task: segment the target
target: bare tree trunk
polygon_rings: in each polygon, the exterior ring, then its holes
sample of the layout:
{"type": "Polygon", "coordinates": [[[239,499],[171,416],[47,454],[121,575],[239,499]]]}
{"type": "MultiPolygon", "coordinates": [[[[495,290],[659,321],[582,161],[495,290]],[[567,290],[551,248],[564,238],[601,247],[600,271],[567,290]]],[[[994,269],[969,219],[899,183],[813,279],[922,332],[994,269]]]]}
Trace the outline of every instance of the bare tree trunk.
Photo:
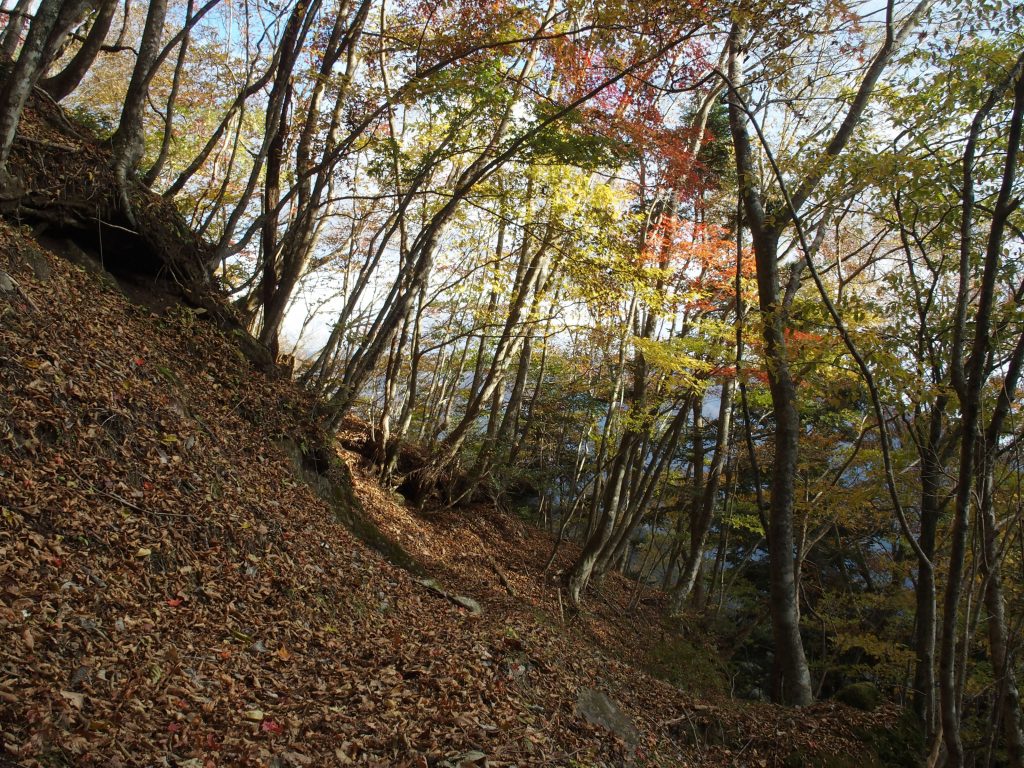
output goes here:
{"type": "Polygon", "coordinates": [[[425,296],[425,291],[422,291],[419,298],[412,330],[410,361],[410,369],[406,391],[406,396],[393,438],[386,448],[383,466],[383,476],[389,479],[393,474],[396,468],[401,444],[407,434],[412,421],[413,411],[417,399],[419,367],[422,355],[419,349],[419,344],[425,296]]]}
{"type": "MultiPolygon", "coordinates": [[[[279,343],[278,339],[289,301],[314,249],[318,234],[317,215],[324,206],[324,197],[332,179],[336,160],[331,160],[338,142],[343,108],[347,102],[348,91],[359,63],[358,42],[371,4],[369,0],[362,0],[354,16],[349,18],[350,4],[344,3],[336,18],[326,48],[296,147],[296,166],[297,176],[293,190],[295,199],[291,220],[279,248],[263,251],[275,254],[275,283],[263,287],[263,324],[259,339],[275,353],[279,343]],[[328,127],[319,159],[314,162],[313,152],[327,83],[333,77],[339,82],[333,94],[328,127]],[[346,63],[342,72],[335,72],[336,65],[343,57],[346,63]]],[[[279,212],[265,210],[265,216],[276,218],[279,212]]]]}
{"type": "Polygon", "coordinates": [[[942,727],[950,768],[963,768],[964,754],[960,734],[960,711],[956,670],[959,606],[963,585],[976,459],[981,437],[980,425],[982,390],[987,378],[985,364],[993,342],[990,332],[1005,231],[1010,214],[1016,207],[1013,197],[1024,112],[1024,57],[1022,53],[1004,80],[992,90],[988,99],[973,120],[962,162],[963,178],[961,203],[959,280],[953,338],[952,380],[961,408],[961,438],[948,578],[944,599],[944,617],[940,654],[939,681],[942,727]],[[985,119],[1011,86],[1013,90],[1013,107],[1007,136],[1002,180],[991,215],[980,286],[975,288],[971,264],[976,255],[973,250],[973,230],[975,226],[974,173],[975,152],[985,119]],[[974,318],[974,334],[966,364],[962,352],[966,344],[968,304],[975,289],[977,307],[974,318]]]}
{"type": "Polygon", "coordinates": [[[82,45],[68,64],[57,74],[42,80],[40,86],[57,101],[63,100],[77,88],[95,61],[110,29],[113,17],[118,7],[117,0],[102,0],[96,17],[82,45]]]}
{"type": "MultiPolygon", "coordinates": [[[[114,154],[113,166],[118,182],[122,187],[122,197],[127,201],[126,187],[129,176],[134,173],[145,152],[143,129],[143,115],[150,82],[155,73],[154,64],[159,53],[167,7],[167,0],[152,0],[149,4],[142,38],[139,47],[139,52],[126,95],[118,127],[111,139],[114,154]]],[[[131,215],[130,206],[126,206],[126,214],[131,215]]]]}
{"type": "Polygon", "coordinates": [[[728,457],[730,442],[732,403],[734,380],[729,378],[723,383],[720,397],[716,441],[711,464],[699,499],[693,500],[700,512],[692,518],[690,550],[685,568],[678,581],[672,595],[672,610],[679,611],[694,588],[700,575],[704,549],[710,525],[714,515],[715,503],[722,476],[728,457]]]}
{"type": "Polygon", "coordinates": [[[437,464],[439,468],[454,460],[464,441],[473,422],[479,414],[484,404],[494,393],[501,381],[512,359],[518,352],[523,342],[523,321],[532,301],[543,289],[547,275],[548,252],[554,230],[549,225],[544,238],[532,255],[528,257],[525,244],[519,270],[520,278],[513,287],[513,295],[504,326],[489,367],[478,389],[468,402],[462,419],[445,439],[437,458],[437,464]]]}
{"type": "Polygon", "coordinates": [[[594,569],[595,575],[602,576],[614,567],[624,555],[627,543],[646,515],[663,473],[674,457],[680,436],[687,421],[688,406],[684,403],[679,409],[655,446],[651,449],[646,440],[638,442],[632,462],[633,473],[624,517],[620,516],[619,524],[601,551],[594,569]],[[645,467],[643,459],[649,454],[651,458],[645,467]]]}
{"type": "MultiPolygon", "coordinates": [[[[545,323],[543,335],[541,342],[541,355],[537,378],[527,410],[526,416],[520,429],[518,419],[514,428],[508,455],[508,462],[510,466],[515,466],[520,450],[527,441],[536,416],[536,408],[544,382],[547,360],[547,339],[550,333],[552,318],[550,315],[545,323]]],[[[557,302],[557,291],[556,296],[555,302],[557,302]]]]}
{"type": "Polygon", "coordinates": [[[983,465],[979,480],[981,486],[980,513],[983,534],[981,566],[985,579],[984,603],[988,613],[987,626],[991,661],[996,680],[997,704],[993,709],[993,731],[1002,730],[1011,768],[1020,768],[1024,763],[1024,725],[1021,714],[1021,702],[1010,647],[1001,574],[1002,556],[999,544],[999,531],[994,510],[994,452],[996,445],[990,444],[983,460],[983,465]],[[1000,723],[997,714],[1001,711],[1002,715],[1000,723]]]}
{"type": "Polygon", "coordinates": [[[0,39],[0,63],[8,63],[13,62],[22,36],[30,18],[30,10],[33,0],[19,0],[8,13],[7,23],[0,39]]]}
{"type": "Polygon", "coordinates": [[[172,78],[172,83],[166,106],[163,132],[160,149],[156,159],[143,178],[143,182],[147,187],[151,187],[161,172],[168,156],[173,135],[173,122],[177,97],[180,87],[181,79],[191,37],[191,26],[194,8],[194,0],[187,0],[185,27],[185,32],[181,42],[172,78]]]}
{"type": "Polygon", "coordinates": [[[583,592],[589,582],[601,551],[611,536],[616,524],[620,507],[624,480],[629,459],[638,436],[632,432],[627,432],[614,459],[605,488],[604,497],[600,505],[601,513],[594,531],[588,538],[582,551],[568,574],[568,585],[570,599],[574,606],[580,604],[583,592]]]}
{"type": "Polygon", "coordinates": [[[736,88],[742,81],[742,56],[739,29],[733,29],[735,50],[729,61],[729,113],[738,174],[747,222],[751,229],[756,265],[759,303],[770,394],[775,413],[775,459],[773,464],[768,535],[770,563],[770,604],[775,652],[775,670],[780,689],[774,692],[778,701],[798,705],[808,705],[813,697],[810,678],[799,627],[794,558],[793,516],[800,427],[796,388],[790,372],[784,332],[785,326],[778,270],[778,230],[766,226],[766,215],[756,188],[752,149],[745,124],[746,114],[736,88]]]}
{"type": "Polygon", "coordinates": [[[928,559],[918,558],[918,578],[916,591],[915,638],[914,711],[925,725],[929,739],[937,732],[937,708],[935,668],[936,628],[936,587],[934,567],[937,528],[943,505],[941,498],[942,490],[943,468],[939,452],[939,442],[941,437],[944,402],[937,402],[932,409],[929,420],[929,434],[921,453],[921,500],[919,545],[928,559]]]}
{"type": "Polygon", "coordinates": [[[7,164],[21,115],[32,89],[48,64],[47,58],[47,45],[61,15],[63,3],[58,0],[41,0],[30,25],[28,34],[17,59],[0,91],[0,193],[6,192],[12,181],[8,175],[7,164]]]}

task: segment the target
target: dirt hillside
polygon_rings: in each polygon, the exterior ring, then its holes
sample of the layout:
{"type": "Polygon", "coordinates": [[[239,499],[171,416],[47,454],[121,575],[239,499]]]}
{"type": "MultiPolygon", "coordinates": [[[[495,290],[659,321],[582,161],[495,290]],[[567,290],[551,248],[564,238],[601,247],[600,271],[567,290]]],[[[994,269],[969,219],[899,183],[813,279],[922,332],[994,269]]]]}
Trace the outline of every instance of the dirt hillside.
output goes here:
{"type": "Polygon", "coordinates": [[[613,580],[586,616],[565,617],[554,581],[542,570],[552,542],[514,517],[486,508],[418,515],[375,483],[356,454],[338,450],[355,480],[331,457],[310,462],[318,435],[308,418],[311,403],[292,383],[254,370],[233,341],[195,310],[156,300],[145,285],[118,286],[78,252],[61,238],[39,241],[23,226],[0,224],[0,530],[0,764],[31,766],[445,766],[783,765],[796,754],[829,757],[864,752],[854,735],[895,717],[885,710],[868,715],[827,703],[805,711],[695,698],[638,670],[660,631],[651,606],[627,616],[630,584],[613,580]],[[359,519],[404,546],[413,563],[390,549],[390,559],[352,534],[343,521],[359,519]],[[620,713],[605,713],[609,727],[591,722],[595,703],[617,703],[620,713]]]}

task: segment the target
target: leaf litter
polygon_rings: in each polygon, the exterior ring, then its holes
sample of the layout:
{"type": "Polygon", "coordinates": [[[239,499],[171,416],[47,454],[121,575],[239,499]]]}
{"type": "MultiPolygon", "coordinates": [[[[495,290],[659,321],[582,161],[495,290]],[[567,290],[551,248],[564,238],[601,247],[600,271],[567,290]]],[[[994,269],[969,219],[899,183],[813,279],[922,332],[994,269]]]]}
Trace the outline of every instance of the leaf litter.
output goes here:
{"type": "MultiPolygon", "coordinates": [[[[418,515],[378,485],[353,451],[343,451],[364,511],[449,591],[483,607],[479,614],[441,597],[355,538],[294,471],[276,442],[282,437],[315,439],[308,398],[297,386],[253,372],[229,339],[182,306],[159,315],[129,301],[106,283],[40,248],[24,231],[0,222],[0,257],[31,301],[0,297],[0,624],[0,756],[24,766],[332,766],[779,765],[796,747],[827,755],[857,751],[854,728],[881,725],[893,712],[860,713],[829,703],[798,711],[760,704],[699,700],[638,670],[641,650],[656,640],[657,594],[641,602],[638,615],[626,616],[631,584],[612,576],[588,613],[566,618],[555,578],[543,573],[551,538],[492,507],[418,515]],[[577,716],[577,693],[594,686],[609,692],[641,734],[633,745],[577,716]],[[732,735],[717,742],[693,737],[711,721],[732,735]],[[27,253],[50,264],[45,279],[37,279],[26,263],[27,253]]],[[[553,571],[567,565],[573,549],[565,546],[553,571]]],[[[363,428],[350,419],[349,441],[363,428]]]]}

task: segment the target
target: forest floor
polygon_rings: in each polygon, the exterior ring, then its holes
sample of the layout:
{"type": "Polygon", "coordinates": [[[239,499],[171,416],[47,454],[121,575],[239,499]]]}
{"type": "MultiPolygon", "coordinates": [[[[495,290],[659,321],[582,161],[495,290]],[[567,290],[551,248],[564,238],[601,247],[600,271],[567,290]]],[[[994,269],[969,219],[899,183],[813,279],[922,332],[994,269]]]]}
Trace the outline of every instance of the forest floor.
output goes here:
{"type": "MultiPolygon", "coordinates": [[[[297,469],[288,447],[314,439],[309,398],[292,382],[254,371],[232,340],[195,310],[155,299],[145,286],[122,287],[99,269],[84,269],[65,258],[75,247],[57,238],[39,242],[26,227],[0,221],[0,766],[389,766],[751,766],[871,764],[862,734],[885,729],[899,717],[891,708],[864,713],[830,702],[799,710],[687,692],[643,672],[648,652],[662,637],[657,594],[649,593],[634,612],[627,611],[633,583],[611,576],[578,616],[568,616],[551,573],[543,573],[552,538],[507,513],[488,507],[418,513],[376,482],[356,453],[337,448],[351,470],[358,509],[411,555],[417,572],[397,566],[354,535],[297,469]],[[613,730],[588,722],[579,701],[605,693],[621,712],[613,730]],[[443,596],[438,589],[476,601],[480,613],[443,596]]],[[[573,549],[566,544],[551,569],[565,568],[573,549]]]]}

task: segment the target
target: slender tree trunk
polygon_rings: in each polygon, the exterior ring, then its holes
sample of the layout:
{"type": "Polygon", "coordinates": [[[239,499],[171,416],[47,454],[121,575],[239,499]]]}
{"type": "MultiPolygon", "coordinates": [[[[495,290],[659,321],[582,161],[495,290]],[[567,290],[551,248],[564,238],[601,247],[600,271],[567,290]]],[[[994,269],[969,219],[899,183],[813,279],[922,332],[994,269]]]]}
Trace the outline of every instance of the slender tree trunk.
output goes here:
{"type": "Polygon", "coordinates": [[[768,533],[770,563],[770,614],[772,619],[776,672],[782,688],[776,693],[781,702],[803,706],[812,702],[811,682],[799,627],[799,616],[794,557],[794,527],[795,482],[798,460],[800,425],[796,387],[790,371],[781,312],[778,276],[778,235],[774,230],[754,229],[752,235],[758,276],[759,302],[768,371],[768,383],[775,415],[774,449],[768,533]]]}
{"type": "Polygon", "coordinates": [[[419,349],[419,345],[425,296],[425,292],[420,293],[412,331],[410,361],[410,368],[406,391],[406,396],[393,438],[386,448],[383,473],[386,478],[390,478],[394,474],[397,464],[401,445],[408,433],[417,399],[419,368],[422,355],[419,349]]]}
{"type": "Polygon", "coordinates": [[[26,27],[29,22],[32,0],[19,0],[8,13],[7,23],[0,39],[0,63],[8,63],[13,62],[26,27]]]}
{"type": "Polygon", "coordinates": [[[939,454],[944,403],[936,403],[929,416],[929,434],[921,456],[921,481],[920,546],[927,559],[918,558],[918,573],[916,600],[914,699],[913,704],[915,713],[925,725],[929,740],[937,731],[937,708],[935,666],[936,632],[936,590],[934,560],[937,528],[943,505],[941,499],[944,468],[939,454]]]}
{"type": "Polygon", "coordinates": [[[40,85],[54,100],[61,101],[73,92],[81,82],[95,61],[108,34],[118,6],[117,0],[104,0],[100,3],[97,15],[83,43],[71,60],[59,73],[42,81],[40,85]]]}
{"type": "Polygon", "coordinates": [[[690,549],[685,568],[672,594],[672,610],[679,611],[695,587],[700,575],[704,549],[714,512],[716,499],[722,475],[728,458],[730,439],[734,379],[728,379],[723,383],[720,397],[716,441],[711,464],[702,490],[701,497],[694,502],[699,512],[694,518],[691,524],[691,536],[690,549]]]}
{"type": "MultiPolygon", "coordinates": [[[[150,82],[155,73],[154,64],[159,53],[167,7],[167,0],[150,0],[138,57],[129,84],[117,129],[111,139],[114,154],[113,166],[118,182],[122,188],[122,196],[127,203],[126,187],[129,176],[134,173],[145,152],[143,129],[143,115],[150,82]]],[[[126,206],[126,214],[131,215],[130,206],[126,206]]]]}
{"type": "Polygon", "coordinates": [[[173,73],[171,89],[167,101],[163,132],[160,149],[156,159],[143,178],[143,182],[147,187],[151,187],[161,172],[168,156],[173,136],[173,125],[177,96],[180,89],[181,79],[191,37],[191,24],[194,8],[194,0],[188,0],[186,10],[185,32],[181,42],[173,73]]]}
{"type": "Polygon", "coordinates": [[[663,473],[675,456],[679,439],[687,420],[688,407],[684,404],[677,412],[653,448],[645,441],[639,441],[632,460],[633,474],[629,498],[630,502],[626,509],[628,514],[601,551],[595,569],[596,574],[602,575],[608,572],[623,555],[628,541],[643,520],[650,506],[663,473]],[[651,457],[645,466],[644,458],[647,454],[651,457]]]}
{"type": "Polygon", "coordinates": [[[545,283],[548,259],[547,252],[551,244],[553,228],[548,226],[546,235],[534,254],[527,260],[525,248],[519,270],[520,278],[513,287],[513,295],[504,326],[489,367],[478,388],[467,404],[463,417],[444,441],[436,462],[439,469],[454,460],[473,423],[487,399],[491,397],[502,380],[511,361],[518,352],[524,340],[523,323],[528,310],[542,291],[545,283]]]}
{"type": "Polygon", "coordinates": [[[617,520],[629,455],[637,437],[635,433],[627,432],[614,459],[605,488],[604,498],[600,506],[601,513],[594,531],[588,538],[580,555],[568,574],[569,597],[573,605],[579,605],[582,599],[582,594],[589,582],[601,551],[611,536],[617,520]]]}
{"type": "Polygon", "coordinates": [[[1005,230],[1010,214],[1018,205],[1012,200],[1024,114],[1024,57],[1023,53],[1003,81],[994,88],[972,123],[962,162],[963,174],[961,202],[959,282],[953,331],[952,381],[961,409],[961,440],[948,577],[944,600],[944,618],[940,652],[939,681],[942,727],[950,768],[963,768],[964,755],[960,732],[960,710],[957,679],[957,634],[960,624],[959,606],[963,585],[976,463],[981,437],[980,423],[982,392],[986,379],[985,364],[993,343],[990,332],[1005,230]],[[982,265],[981,283],[976,288],[972,269],[973,251],[973,231],[975,226],[974,173],[975,152],[986,117],[1012,86],[1013,106],[1007,137],[1002,179],[992,213],[982,265]],[[966,345],[968,305],[975,290],[977,294],[973,336],[966,364],[962,352],[966,345]]]}
{"type": "Polygon", "coordinates": [[[1011,652],[1006,620],[1001,568],[1002,560],[999,544],[999,535],[994,506],[994,463],[993,452],[997,446],[991,444],[984,457],[980,476],[981,496],[979,510],[983,534],[981,566],[985,581],[984,603],[988,616],[986,621],[992,666],[996,678],[997,702],[993,715],[1002,711],[1002,722],[993,722],[994,731],[1002,730],[1011,768],[1020,768],[1024,763],[1024,725],[1021,714],[1021,701],[1011,652]]]}
{"type": "Polygon", "coordinates": [[[801,706],[810,704],[813,698],[809,671],[800,634],[794,558],[794,519],[795,485],[799,446],[800,424],[796,388],[790,370],[785,338],[785,323],[778,269],[778,225],[767,226],[767,217],[755,184],[753,153],[746,127],[746,113],[738,88],[742,83],[742,54],[739,28],[733,28],[733,53],[729,59],[729,112],[741,197],[752,238],[756,266],[760,313],[769,388],[775,414],[774,457],[768,527],[770,574],[770,605],[775,653],[776,698],[782,702],[801,706]]]}
{"type": "MultiPolygon", "coordinates": [[[[298,139],[296,150],[296,175],[292,215],[277,253],[276,282],[263,290],[263,323],[259,339],[276,354],[280,332],[290,300],[315,248],[321,225],[330,213],[330,203],[324,204],[324,198],[332,180],[337,159],[331,160],[338,142],[343,108],[347,104],[349,88],[359,63],[358,42],[371,4],[369,0],[362,0],[353,17],[349,19],[350,4],[343,3],[334,22],[298,139]],[[322,152],[315,163],[313,157],[315,138],[320,126],[326,86],[332,77],[339,82],[330,97],[332,105],[322,152]],[[346,64],[341,72],[334,71],[342,58],[346,64]]],[[[276,205],[275,209],[264,214],[269,217],[277,217],[276,205]]],[[[315,12],[318,4],[313,4],[309,13],[315,12]]],[[[398,221],[404,225],[404,217],[398,221]]]]}
{"type": "Polygon", "coordinates": [[[15,63],[0,90],[0,194],[12,183],[7,172],[7,164],[22,112],[32,90],[47,65],[47,44],[56,26],[64,4],[58,0],[41,0],[30,25],[28,33],[15,63]]]}

